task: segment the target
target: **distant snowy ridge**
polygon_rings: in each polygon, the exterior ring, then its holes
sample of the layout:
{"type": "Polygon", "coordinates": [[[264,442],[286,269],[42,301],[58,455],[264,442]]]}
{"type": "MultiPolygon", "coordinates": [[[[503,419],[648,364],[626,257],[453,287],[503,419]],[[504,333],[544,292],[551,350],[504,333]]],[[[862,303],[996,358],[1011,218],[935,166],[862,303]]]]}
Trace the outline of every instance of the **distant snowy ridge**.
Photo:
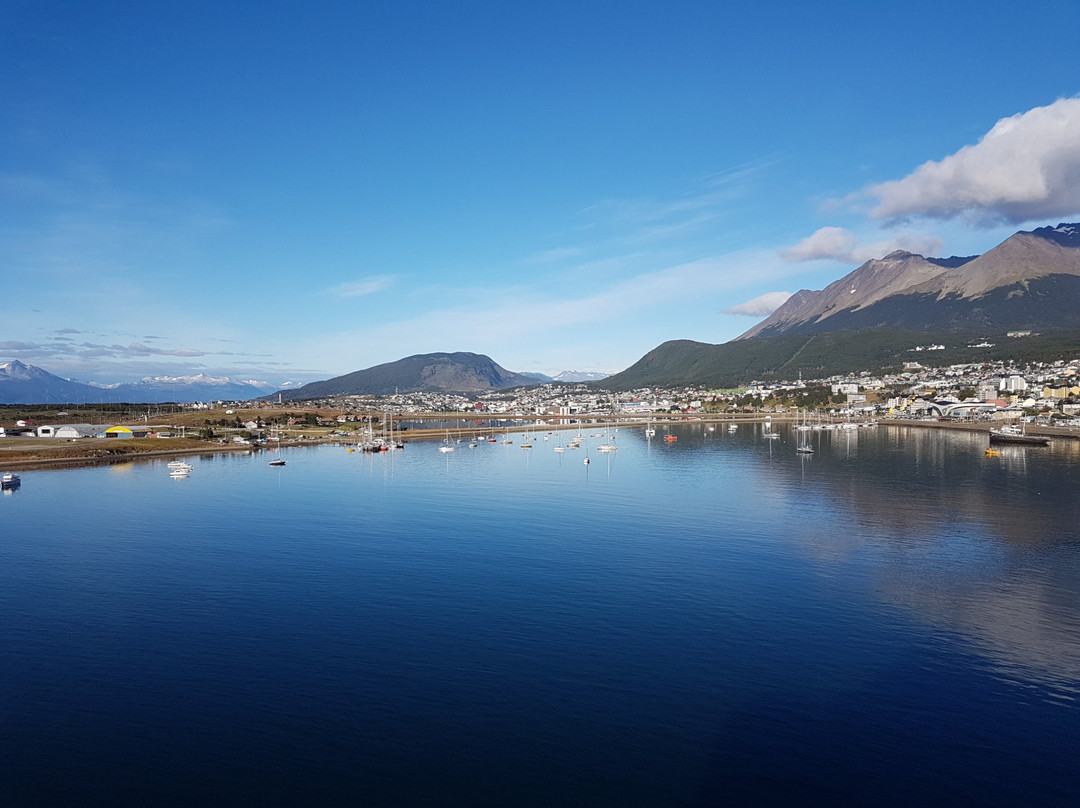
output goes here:
{"type": "Polygon", "coordinates": [[[606,378],[614,373],[612,372],[596,372],[565,370],[554,376],[550,376],[539,372],[522,372],[521,375],[534,379],[544,383],[574,383],[596,381],[606,378]]]}
{"type": "Polygon", "coordinates": [[[136,382],[104,384],[91,382],[88,384],[104,389],[115,389],[119,387],[157,387],[197,385],[222,386],[250,386],[263,391],[271,391],[279,388],[267,382],[252,380],[240,380],[227,376],[217,377],[204,374],[186,376],[145,376],[136,382]]]}
{"type": "Polygon", "coordinates": [[[137,382],[108,384],[78,382],[62,378],[37,367],[16,360],[0,364],[0,404],[97,403],[107,402],[150,403],[225,400],[243,401],[261,397],[279,388],[267,382],[251,380],[237,380],[227,376],[217,377],[200,374],[189,376],[147,376],[137,382]]]}
{"type": "Polygon", "coordinates": [[[552,379],[558,382],[581,382],[598,381],[613,375],[613,372],[607,372],[599,371],[595,372],[566,370],[561,372],[552,379]]]}

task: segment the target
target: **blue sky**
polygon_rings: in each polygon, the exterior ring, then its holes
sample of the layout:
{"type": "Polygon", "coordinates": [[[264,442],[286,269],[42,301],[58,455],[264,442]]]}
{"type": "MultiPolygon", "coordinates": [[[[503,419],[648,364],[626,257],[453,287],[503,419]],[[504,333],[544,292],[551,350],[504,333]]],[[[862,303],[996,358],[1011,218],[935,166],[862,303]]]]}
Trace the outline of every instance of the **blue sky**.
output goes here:
{"type": "Polygon", "coordinates": [[[666,339],[727,342],[800,288],[820,289],[867,259],[901,247],[932,256],[983,252],[1017,230],[1080,218],[1080,48],[1075,47],[1075,3],[939,2],[874,3],[568,2],[51,2],[0,0],[0,361],[18,359],[78,380],[108,382],[199,372],[280,383],[327,378],[425,351],[474,351],[516,371],[620,370],[666,339]]]}

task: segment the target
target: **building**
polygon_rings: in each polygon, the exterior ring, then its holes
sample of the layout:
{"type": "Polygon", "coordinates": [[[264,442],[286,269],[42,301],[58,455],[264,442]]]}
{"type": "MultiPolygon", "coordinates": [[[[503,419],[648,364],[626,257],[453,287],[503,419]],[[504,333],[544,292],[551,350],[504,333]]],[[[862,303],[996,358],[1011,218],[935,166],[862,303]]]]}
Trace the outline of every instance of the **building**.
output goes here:
{"type": "Polygon", "coordinates": [[[151,432],[148,428],[140,427],[112,426],[97,434],[98,437],[113,438],[143,438],[151,436],[151,432]]]}
{"type": "Polygon", "coordinates": [[[101,430],[101,426],[97,426],[88,424],[66,424],[55,427],[54,438],[71,440],[82,438],[95,437],[101,430]]]}

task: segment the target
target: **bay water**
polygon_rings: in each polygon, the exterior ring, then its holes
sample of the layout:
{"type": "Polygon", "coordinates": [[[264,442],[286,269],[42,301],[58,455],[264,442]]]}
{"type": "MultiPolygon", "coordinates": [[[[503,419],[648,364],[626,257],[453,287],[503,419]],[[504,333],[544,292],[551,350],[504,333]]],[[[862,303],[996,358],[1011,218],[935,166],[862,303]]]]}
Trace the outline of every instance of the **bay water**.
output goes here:
{"type": "Polygon", "coordinates": [[[1080,444],[1057,440],[1049,447],[1003,447],[999,457],[985,457],[986,435],[891,426],[762,437],[762,426],[689,423],[645,437],[641,428],[585,429],[585,447],[555,453],[575,432],[537,433],[531,450],[484,441],[441,454],[435,442],[411,441],[403,451],[369,455],[330,445],[285,450],[286,467],[268,467],[266,455],[202,455],[188,478],[171,479],[164,460],[23,474],[23,486],[0,497],[0,805],[704,806],[709,805],[1076,805],[1080,736],[1080,444]],[[614,440],[617,453],[598,453],[597,445],[614,440]],[[807,439],[815,453],[794,452],[807,439]]]}

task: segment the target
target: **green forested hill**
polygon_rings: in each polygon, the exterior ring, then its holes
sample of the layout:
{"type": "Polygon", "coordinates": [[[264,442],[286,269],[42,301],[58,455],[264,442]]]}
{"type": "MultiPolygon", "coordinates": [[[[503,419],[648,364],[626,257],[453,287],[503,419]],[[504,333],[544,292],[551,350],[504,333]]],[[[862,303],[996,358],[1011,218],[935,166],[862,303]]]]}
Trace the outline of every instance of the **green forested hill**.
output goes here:
{"type": "Polygon", "coordinates": [[[804,378],[818,378],[866,370],[874,373],[899,372],[905,362],[915,361],[932,366],[1012,359],[1023,361],[1047,361],[1076,358],[1080,351],[1080,331],[1057,332],[1015,339],[1003,335],[914,332],[875,328],[864,330],[748,339],[719,344],[710,344],[684,340],[667,341],[651,351],[629,368],[598,383],[606,389],[623,390],[654,386],[703,386],[717,388],[740,386],[754,380],[794,380],[801,373],[804,378]],[[912,347],[943,343],[945,351],[909,352],[912,347]],[[982,342],[993,342],[993,347],[967,347],[982,342]]]}

